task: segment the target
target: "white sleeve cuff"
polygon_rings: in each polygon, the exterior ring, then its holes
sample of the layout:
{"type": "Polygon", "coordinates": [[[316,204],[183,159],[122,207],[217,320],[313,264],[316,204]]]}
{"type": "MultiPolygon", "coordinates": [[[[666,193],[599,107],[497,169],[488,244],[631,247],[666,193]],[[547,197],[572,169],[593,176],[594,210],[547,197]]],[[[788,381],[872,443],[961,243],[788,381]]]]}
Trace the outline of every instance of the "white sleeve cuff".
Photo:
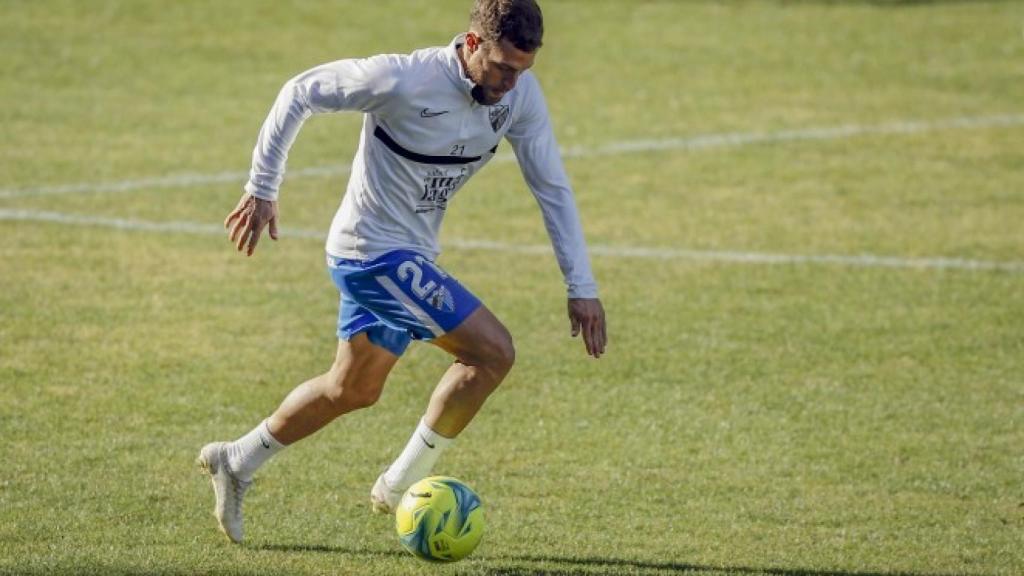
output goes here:
{"type": "Polygon", "coordinates": [[[568,289],[568,297],[574,299],[580,298],[585,299],[594,299],[598,298],[598,288],[596,283],[590,283],[588,284],[569,284],[568,289]]]}
{"type": "Polygon", "coordinates": [[[276,202],[278,199],[278,195],[277,191],[267,187],[262,187],[250,180],[244,185],[244,190],[254,197],[269,201],[276,202]]]}

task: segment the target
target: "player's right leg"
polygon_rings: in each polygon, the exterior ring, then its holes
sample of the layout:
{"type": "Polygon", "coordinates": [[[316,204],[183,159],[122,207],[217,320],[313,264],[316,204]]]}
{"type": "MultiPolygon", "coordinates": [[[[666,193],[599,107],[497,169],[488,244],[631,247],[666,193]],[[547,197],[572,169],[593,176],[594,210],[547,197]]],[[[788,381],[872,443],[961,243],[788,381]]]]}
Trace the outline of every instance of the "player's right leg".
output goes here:
{"type": "Polygon", "coordinates": [[[329,371],[305,382],[294,389],[267,420],[269,432],[282,444],[288,445],[312,434],[336,418],[346,413],[373,405],[379,398],[388,375],[399,358],[395,353],[372,342],[365,333],[358,333],[348,341],[339,340],[336,360],[329,371]]]}
{"type": "Polygon", "coordinates": [[[312,434],[342,414],[371,405],[378,399],[387,376],[399,357],[395,352],[371,342],[366,333],[357,333],[348,340],[339,340],[335,361],[328,371],[301,384],[292,391],[270,417],[246,435],[233,442],[213,442],[203,447],[197,461],[202,471],[210,475],[215,494],[215,515],[222,531],[234,542],[241,542],[243,537],[242,502],[255,470],[280,449],[312,434]]]}

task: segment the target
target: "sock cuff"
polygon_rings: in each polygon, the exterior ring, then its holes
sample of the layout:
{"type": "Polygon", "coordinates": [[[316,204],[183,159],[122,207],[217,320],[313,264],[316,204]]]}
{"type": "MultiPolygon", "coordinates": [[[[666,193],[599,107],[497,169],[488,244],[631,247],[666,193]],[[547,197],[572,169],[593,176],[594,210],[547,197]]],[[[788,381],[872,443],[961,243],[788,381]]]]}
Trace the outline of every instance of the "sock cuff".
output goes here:
{"type": "Polygon", "coordinates": [[[454,440],[454,438],[448,438],[438,433],[428,426],[422,417],[415,431],[427,445],[432,449],[439,448],[443,449],[448,447],[454,440]]]}
{"type": "Polygon", "coordinates": [[[279,450],[285,447],[285,446],[277,440],[269,430],[269,419],[265,419],[259,427],[258,431],[260,438],[260,440],[264,447],[271,448],[275,450],[279,450]]]}

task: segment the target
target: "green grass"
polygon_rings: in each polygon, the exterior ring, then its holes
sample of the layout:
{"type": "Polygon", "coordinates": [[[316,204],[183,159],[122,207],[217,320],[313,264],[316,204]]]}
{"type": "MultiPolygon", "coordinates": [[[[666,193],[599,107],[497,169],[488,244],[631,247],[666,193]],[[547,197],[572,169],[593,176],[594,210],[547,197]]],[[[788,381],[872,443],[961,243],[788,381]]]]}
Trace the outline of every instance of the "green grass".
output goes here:
{"type": "MultiPolygon", "coordinates": [[[[1021,574],[1024,566],[1024,273],[1009,271],[859,267],[837,264],[749,264],[687,259],[593,258],[610,322],[610,353],[594,362],[568,334],[564,292],[554,259],[480,250],[448,249],[440,260],[494,310],[516,337],[519,362],[508,380],[436,469],[467,480],[483,497],[489,530],[475,556],[450,568],[421,564],[401,550],[388,519],[370,515],[366,496],[374,478],[403,445],[448,359],[430,346],[414,345],[396,369],[379,404],[341,420],[267,464],[247,501],[247,545],[231,546],[213,527],[210,489],[191,464],[203,442],[238,437],[267,415],[296,383],[326,368],[332,357],[336,295],[322,267],[322,241],[287,237],[244,260],[216,237],[0,219],[0,574],[653,574],[817,576],[1021,574]]],[[[537,67],[562,145],[596,147],[617,141],[1024,113],[1024,5],[1013,2],[636,2],[544,1],[548,34],[537,67]]],[[[255,135],[282,81],[307,67],[332,59],[446,43],[464,24],[467,2],[201,2],[10,0],[0,6],[0,190],[247,169],[255,135]]],[[[860,255],[1022,262],[1024,250],[1024,126],[1018,125],[567,159],[589,240],[596,245],[814,255],[860,255]]],[[[21,209],[153,221],[219,222],[238,199],[237,184],[0,198],[0,210],[21,209]]],[[[512,163],[494,163],[453,201],[443,239],[545,244],[539,212],[512,163]]],[[[340,115],[309,121],[291,155],[291,169],[349,163],[361,119],[340,115]]],[[[283,226],[325,232],[344,186],[344,177],[287,179],[282,196],[283,226]]]]}

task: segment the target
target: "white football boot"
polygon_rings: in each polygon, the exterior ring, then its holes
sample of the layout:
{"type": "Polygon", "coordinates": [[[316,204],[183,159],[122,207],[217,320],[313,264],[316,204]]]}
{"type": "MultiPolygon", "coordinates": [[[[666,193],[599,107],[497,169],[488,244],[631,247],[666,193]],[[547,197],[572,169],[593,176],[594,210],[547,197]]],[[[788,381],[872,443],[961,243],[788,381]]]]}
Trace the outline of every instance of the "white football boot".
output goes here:
{"type": "Polygon", "coordinates": [[[226,442],[213,442],[203,447],[196,461],[202,472],[209,475],[215,492],[215,504],[214,515],[217,519],[221,530],[232,542],[239,543],[243,540],[243,517],[242,506],[244,495],[253,482],[238,479],[230,471],[227,465],[226,442]]]}
{"type": "Polygon", "coordinates": [[[384,479],[384,473],[382,473],[376,481],[371,490],[370,498],[373,511],[380,514],[393,514],[399,503],[405,491],[391,488],[384,479]]]}

